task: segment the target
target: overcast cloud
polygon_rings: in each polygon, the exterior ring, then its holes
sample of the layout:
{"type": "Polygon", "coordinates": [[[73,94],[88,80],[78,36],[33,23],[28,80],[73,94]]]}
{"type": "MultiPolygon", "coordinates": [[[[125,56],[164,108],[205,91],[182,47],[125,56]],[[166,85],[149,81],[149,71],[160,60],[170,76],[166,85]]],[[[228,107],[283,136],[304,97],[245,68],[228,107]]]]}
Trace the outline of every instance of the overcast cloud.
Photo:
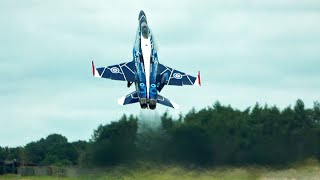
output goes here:
{"type": "Polygon", "coordinates": [[[60,133],[72,141],[89,139],[93,131],[98,125],[117,120],[124,113],[149,116],[160,114],[168,108],[158,106],[156,112],[140,110],[139,105],[118,106],[117,99],[133,91],[133,88],[127,90],[126,83],[102,79],[93,78],[91,72],[91,59],[98,66],[106,66],[132,60],[132,48],[137,26],[137,17],[140,9],[144,9],[160,50],[158,60],[162,63],[194,75],[201,69],[203,87],[166,87],[161,94],[182,106],[179,110],[168,109],[174,115],[187,112],[193,107],[200,109],[211,105],[216,101],[241,109],[251,106],[256,102],[274,104],[282,108],[294,103],[297,98],[301,98],[307,107],[312,107],[314,101],[320,100],[320,22],[320,2],[316,0],[287,0],[283,1],[269,0],[262,1],[246,0],[232,0],[222,1],[202,0],[198,1],[168,0],[151,2],[146,0],[127,1],[121,0],[117,1],[61,0],[51,1],[29,0],[24,1],[12,0],[1,0],[0,5],[0,111],[1,115],[0,136],[0,146],[18,146],[45,137],[51,133],[60,133]]]}

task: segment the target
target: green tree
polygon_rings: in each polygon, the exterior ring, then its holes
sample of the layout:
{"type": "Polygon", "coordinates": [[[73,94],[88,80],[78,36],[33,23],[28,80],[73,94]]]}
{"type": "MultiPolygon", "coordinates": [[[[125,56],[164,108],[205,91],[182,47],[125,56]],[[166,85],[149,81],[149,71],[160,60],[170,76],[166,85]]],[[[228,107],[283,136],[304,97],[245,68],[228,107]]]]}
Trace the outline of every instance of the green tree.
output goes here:
{"type": "Polygon", "coordinates": [[[193,125],[181,125],[183,126],[175,127],[172,131],[172,138],[170,146],[173,152],[173,159],[179,160],[177,162],[187,163],[191,163],[201,165],[207,165],[211,163],[213,159],[213,153],[212,144],[209,136],[205,129],[201,127],[193,125]]]}
{"type": "Polygon", "coordinates": [[[33,142],[29,143],[24,147],[25,151],[26,159],[28,163],[32,163],[39,164],[42,162],[46,155],[46,149],[45,140],[43,138],[36,142],[33,142]]]}
{"type": "Polygon", "coordinates": [[[5,156],[3,148],[0,146],[0,161],[3,161],[5,158],[5,156]]]}
{"type": "Polygon", "coordinates": [[[173,120],[171,116],[170,117],[167,110],[161,117],[161,123],[162,129],[167,130],[171,129],[173,126],[173,120]]]}
{"type": "Polygon", "coordinates": [[[97,130],[95,130],[93,135],[92,142],[90,145],[90,151],[88,155],[88,158],[92,165],[96,165],[103,166],[111,165],[123,162],[128,162],[134,158],[133,154],[136,150],[135,143],[137,132],[137,119],[131,115],[128,119],[125,115],[117,122],[113,122],[110,124],[102,126],[103,125],[99,126],[97,130]]]}
{"type": "Polygon", "coordinates": [[[24,149],[24,154],[27,161],[33,163],[37,164],[60,165],[70,165],[77,164],[78,157],[78,153],[74,146],[72,144],[68,143],[67,138],[61,135],[57,134],[51,134],[45,139],[40,139],[40,140],[36,142],[32,142],[26,145],[24,149]]]}

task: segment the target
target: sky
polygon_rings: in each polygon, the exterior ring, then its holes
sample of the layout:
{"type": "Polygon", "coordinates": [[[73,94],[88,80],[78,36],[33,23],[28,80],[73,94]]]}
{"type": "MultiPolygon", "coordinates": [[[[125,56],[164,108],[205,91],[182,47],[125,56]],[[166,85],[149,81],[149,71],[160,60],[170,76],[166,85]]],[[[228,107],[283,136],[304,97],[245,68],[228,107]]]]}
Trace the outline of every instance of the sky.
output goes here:
{"type": "Polygon", "coordinates": [[[167,110],[175,117],[180,113],[185,114],[193,107],[197,110],[210,106],[216,101],[242,110],[256,103],[274,105],[283,108],[294,104],[299,97],[303,100],[307,108],[313,108],[313,101],[320,101],[320,0],[227,0],[223,1],[213,0],[186,1],[182,0],[169,0],[157,1],[139,0],[131,1],[119,0],[115,1],[63,0],[0,0],[0,146],[23,146],[32,141],[36,141],[52,133],[58,133],[67,137],[69,141],[88,140],[99,125],[117,121],[124,113],[147,117],[155,117],[167,110]],[[149,25],[153,32],[159,48],[159,62],[195,76],[200,69],[202,81],[202,87],[165,87],[161,94],[180,105],[180,110],[170,109],[159,105],[155,111],[141,110],[138,104],[123,106],[116,104],[119,98],[134,91],[134,86],[128,89],[125,82],[94,78],[92,77],[91,60],[95,61],[95,66],[108,66],[132,60],[132,50],[138,22],[138,13],[143,9],[146,13],[149,25]]]}

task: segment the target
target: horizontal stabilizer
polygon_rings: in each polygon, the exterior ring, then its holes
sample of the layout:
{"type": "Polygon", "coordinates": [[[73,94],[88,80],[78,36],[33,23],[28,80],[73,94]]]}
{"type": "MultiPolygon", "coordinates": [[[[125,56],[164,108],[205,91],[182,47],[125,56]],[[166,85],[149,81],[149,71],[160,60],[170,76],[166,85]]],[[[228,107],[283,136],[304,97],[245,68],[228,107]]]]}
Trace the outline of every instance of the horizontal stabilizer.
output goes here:
{"type": "Polygon", "coordinates": [[[164,97],[159,94],[158,95],[157,102],[160,104],[176,109],[179,109],[179,105],[172,101],[171,101],[168,99],[164,97]]]}
{"type": "Polygon", "coordinates": [[[139,98],[137,92],[135,91],[131,93],[126,96],[123,97],[118,100],[118,104],[121,105],[125,105],[139,102],[139,98]]]}

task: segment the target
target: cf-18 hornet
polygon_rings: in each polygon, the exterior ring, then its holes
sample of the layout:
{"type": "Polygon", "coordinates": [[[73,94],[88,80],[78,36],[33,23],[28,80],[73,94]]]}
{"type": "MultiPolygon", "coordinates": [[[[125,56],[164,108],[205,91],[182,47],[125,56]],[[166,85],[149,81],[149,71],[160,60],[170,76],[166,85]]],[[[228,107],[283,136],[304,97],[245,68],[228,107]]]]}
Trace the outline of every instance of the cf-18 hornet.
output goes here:
{"type": "Polygon", "coordinates": [[[136,35],[133,51],[133,59],[132,61],[110,66],[96,68],[92,60],[92,68],[93,76],[100,78],[105,78],[122,81],[127,81],[127,85],[128,89],[133,83],[135,86],[135,91],[119,99],[118,102],[121,105],[125,105],[139,102],[142,109],[148,108],[154,110],[156,107],[157,103],[177,109],[179,106],[175,103],[164,97],[159,94],[165,85],[183,86],[184,85],[196,85],[201,86],[200,73],[198,70],[198,75],[195,77],[167,66],[159,63],[158,54],[158,50],[154,40],[154,37],[147,22],[146,16],[144,12],[140,11],[138,19],[139,24],[136,35]]]}

